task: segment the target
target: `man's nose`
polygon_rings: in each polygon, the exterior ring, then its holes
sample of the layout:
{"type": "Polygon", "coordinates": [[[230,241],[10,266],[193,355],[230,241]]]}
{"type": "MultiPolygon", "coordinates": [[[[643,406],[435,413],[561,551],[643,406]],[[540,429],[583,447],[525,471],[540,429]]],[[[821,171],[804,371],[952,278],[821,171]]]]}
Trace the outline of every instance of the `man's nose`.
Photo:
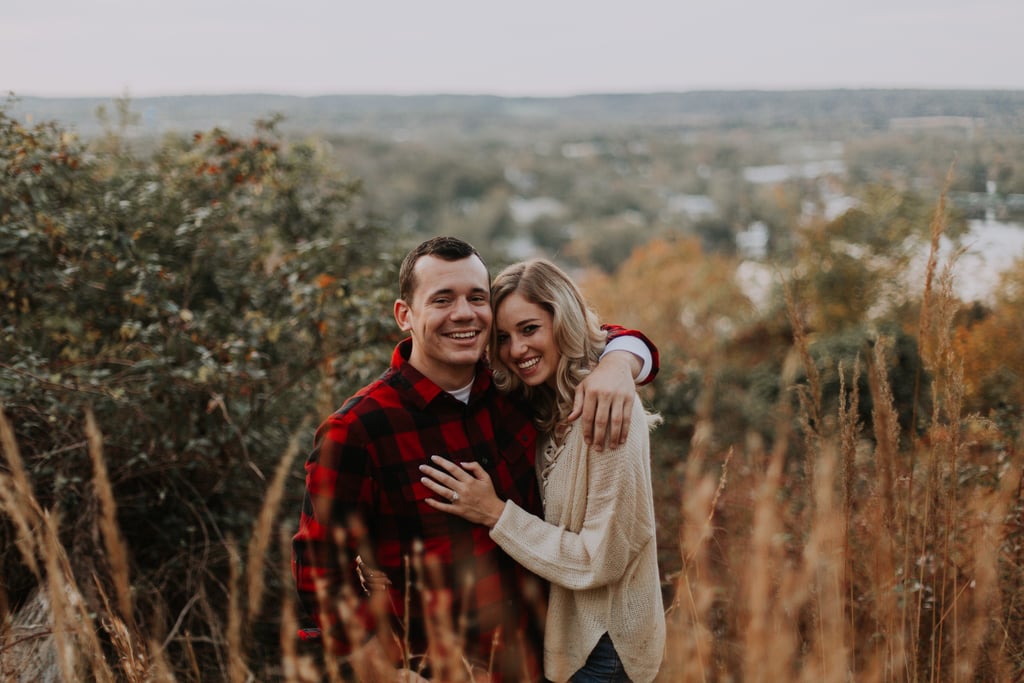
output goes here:
{"type": "Polygon", "coordinates": [[[473,308],[467,298],[460,298],[456,300],[452,313],[452,318],[463,320],[472,318],[474,314],[473,308]]]}

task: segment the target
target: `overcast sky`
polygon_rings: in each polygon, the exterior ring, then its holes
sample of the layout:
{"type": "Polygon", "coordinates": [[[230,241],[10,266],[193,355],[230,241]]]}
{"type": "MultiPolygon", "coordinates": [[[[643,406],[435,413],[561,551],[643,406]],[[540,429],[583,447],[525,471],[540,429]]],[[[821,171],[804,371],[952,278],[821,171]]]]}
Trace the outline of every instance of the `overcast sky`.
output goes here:
{"type": "Polygon", "coordinates": [[[487,93],[503,95],[561,95],[594,92],[635,92],[754,88],[760,89],[896,87],[1024,89],[1024,0],[617,0],[520,0],[498,3],[481,0],[278,0],[0,0],[0,91],[24,95],[149,95],[254,92],[308,95],[340,93],[487,93]]]}

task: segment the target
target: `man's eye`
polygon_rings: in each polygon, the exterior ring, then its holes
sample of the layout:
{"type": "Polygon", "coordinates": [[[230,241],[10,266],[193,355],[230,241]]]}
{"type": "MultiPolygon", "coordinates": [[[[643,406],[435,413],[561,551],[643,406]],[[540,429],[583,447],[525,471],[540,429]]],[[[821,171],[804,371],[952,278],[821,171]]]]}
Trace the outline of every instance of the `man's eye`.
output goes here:
{"type": "Polygon", "coordinates": [[[478,295],[470,298],[473,303],[489,303],[487,297],[483,295],[478,295]]]}
{"type": "Polygon", "coordinates": [[[450,302],[448,298],[441,297],[443,298],[437,298],[432,301],[436,305],[445,305],[450,302]]]}

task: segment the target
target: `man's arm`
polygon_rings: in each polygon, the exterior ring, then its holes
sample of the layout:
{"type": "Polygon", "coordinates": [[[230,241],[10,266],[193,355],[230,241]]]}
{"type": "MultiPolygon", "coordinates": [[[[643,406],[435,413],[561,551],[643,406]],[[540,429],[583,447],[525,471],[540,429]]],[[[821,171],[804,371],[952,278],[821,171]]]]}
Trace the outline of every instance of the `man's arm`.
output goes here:
{"type": "Polygon", "coordinates": [[[602,328],[609,332],[609,347],[594,370],[577,387],[573,411],[569,416],[570,421],[582,417],[583,433],[585,441],[599,451],[607,445],[614,447],[622,445],[628,436],[631,410],[635,394],[635,384],[638,379],[642,385],[653,380],[659,369],[659,357],[657,347],[642,333],[617,326],[606,325],[602,328]]]}
{"type": "Polygon", "coordinates": [[[632,365],[633,369],[632,377],[637,385],[643,385],[650,382],[657,370],[655,358],[657,351],[640,337],[628,335],[620,335],[609,341],[601,357],[602,359],[612,353],[619,352],[628,352],[639,365],[632,365]]]}
{"type": "Polygon", "coordinates": [[[351,596],[347,611],[363,630],[370,631],[374,626],[373,614],[359,590],[352,585],[356,582],[355,562],[362,539],[358,533],[362,525],[349,529],[349,517],[367,519],[366,513],[369,478],[364,474],[368,456],[363,448],[346,443],[349,425],[333,416],[326,420],[318,431],[315,448],[306,464],[306,489],[302,505],[299,526],[292,543],[292,569],[300,601],[316,622],[337,653],[344,653],[350,650],[347,633],[354,624],[341,624],[338,609],[342,595],[351,596]]]}

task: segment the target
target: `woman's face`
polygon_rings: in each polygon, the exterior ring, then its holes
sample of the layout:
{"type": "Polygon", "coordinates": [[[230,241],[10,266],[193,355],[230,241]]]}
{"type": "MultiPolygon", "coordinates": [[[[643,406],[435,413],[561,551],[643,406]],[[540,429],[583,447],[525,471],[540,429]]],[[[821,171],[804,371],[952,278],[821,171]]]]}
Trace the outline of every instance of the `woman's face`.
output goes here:
{"type": "Polygon", "coordinates": [[[554,387],[556,370],[561,355],[554,338],[553,317],[545,308],[529,301],[516,291],[501,300],[496,312],[496,336],[499,360],[518,376],[523,383],[529,386],[536,386],[546,383],[554,387]]]}

